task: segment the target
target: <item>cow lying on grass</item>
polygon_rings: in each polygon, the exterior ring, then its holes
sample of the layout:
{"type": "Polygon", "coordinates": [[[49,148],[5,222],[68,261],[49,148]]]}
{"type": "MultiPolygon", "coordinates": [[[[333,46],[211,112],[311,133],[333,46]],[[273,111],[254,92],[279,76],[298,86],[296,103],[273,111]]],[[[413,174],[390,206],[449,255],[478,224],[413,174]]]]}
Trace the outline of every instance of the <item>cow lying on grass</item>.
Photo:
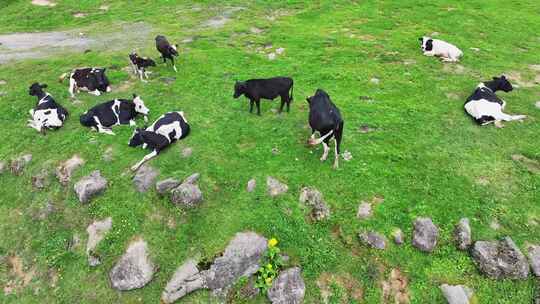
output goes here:
{"type": "Polygon", "coordinates": [[[182,139],[189,135],[190,131],[190,127],[185,117],[183,112],[168,112],[156,120],[151,126],[144,129],[137,128],[134,132],[128,144],[132,147],[142,146],[142,148],[151,150],[152,152],[148,154],[139,162],[135,165],[131,167],[131,171],[137,171],[144,163],[153,158],[175,141],[182,139]]]}
{"type": "Polygon", "coordinates": [[[156,66],[155,62],[151,59],[146,57],[140,57],[136,52],[132,52],[129,56],[130,60],[131,63],[135,74],[139,76],[141,81],[144,82],[148,82],[142,78],[144,77],[148,79],[148,73],[145,69],[152,66],[156,66]]]}
{"type": "Polygon", "coordinates": [[[314,146],[322,143],[324,150],[323,154],[320,160],[324,162],[327,158],[329,150],[329,142],[333,137],[335,141],[335,158],[333,168],[337,169],[339,165],[340,148],[343,131],[344,122],[341,116],[339,109],[334,105],[329,96],[325,91],[318,89],[314,96],[308,97],[307,100],[310,109],[309,116],[309,124],[312,130],[312,134],[308,142],[309,145],[314,146]],[[315,132],[318,131],[321,137],[319,139],[315,139],[315,132]]]}
{"type": "MultiPolygon", "coordinates": [[[[72,98],[74,98],[75,91],[79,92],[81,90],[87,91],[91,94],[99,96],[103,93],[112,91],[111,89],[109,81],[105,74],[106,68],[79,68],[73,70],[69,75],[69,92],[72,98]]],[[[60,83],[67,77],[68,73],[64,73],[64,74],[60,76],[60,83]]]]}
{"type": "Polygon", "coordinates": [[[442,61],[449,62],[458,62],[463,53],[460,49],[453,45],[447,42],[429,37],[425,36],[419,39],[424,56],[431,56],[440,57],[442,61]]]}
{"type": "Polygon", "coordinates": [[[498,124],[502,121],[506,121],[521,120],[526,118],[526,115],[509,115],[502,112],[505,108],[506,102],[498,97],[495,93],[497,91],[511,92],[513,88],[511,84],[504,75],[500,77],[493,77],[493,80],[484,82],[479,84],[471,96],[468,97],[464,105],[465,110],[469,115],[473,117],[476,122],[481,125],[486,125],[490,123],[494,123],[498,124]]]}
{"type": "Polygon", "coordinates": [[[281,97],[281,103],[279,111],[281,113],[285,104],[287,105],[287,112],[290,112],[290,104],[293,99],[293,79],[286,77],[274,77],[276,78],[264,79],[252,79],[242,82],[236,82],[235,84],[233,97],[236,99],[242,95],[245,95],[250,101],[250,113],[252,113],[254,103],[256,103],[257,109],[257,114],[260,115],[260,98],[272,100],[279,96],[281,97]]]}
{"type": "Polygon", "coordinates": [[[29,88],[29,95],[38,97],[38,101],[34,109],[29,110],[32,119],[28,120],[28,126],[37,130],[39,133],[47,129],[57,129],[63,126],[64,121],[68,118],[68,114],[67,110],[57,103],[55,101],[51,95],[42,89],[48,88],[46,84],[33,83],[29,88]]]}
{"type": "Polygon", "coordinates": [[[99,104],[89,110],[80,116],[80,123],[84,126],[90,127],[101,133],[105,133],[111,135],[115,135],[111,129],[112,126],[129,124],[134,127],[136,124],[134,120],[138,114],[143,114],[146,122],[149,110],[145,105],[143,100],[135,94],[133,94],[133,100],[117,99],[99,104]]]}

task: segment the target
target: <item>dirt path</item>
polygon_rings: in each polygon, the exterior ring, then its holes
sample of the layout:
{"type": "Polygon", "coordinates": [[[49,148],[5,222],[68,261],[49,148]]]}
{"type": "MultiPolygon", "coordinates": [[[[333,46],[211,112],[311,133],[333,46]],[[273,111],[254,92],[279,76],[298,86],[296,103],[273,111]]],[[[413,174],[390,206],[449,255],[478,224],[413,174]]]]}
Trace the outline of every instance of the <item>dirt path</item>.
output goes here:
{"type": "Polygon", "coordinates": [[[120,24],[111,28],[117,31],[112,31],[101,34],[85,34],[85,29],[65,31],[42,32],[34,33],[17,33],[0,35],[0,64],[12,61],[18,61],[26,59],[46,58],[67,53],[72,53],[83,52],[87,50],[97,51],[102,50],[120,50],[124,49],[129,50],[133,48],[145,46],[153,42],[153,34],[151,25],[142,23],[120,24]]]}

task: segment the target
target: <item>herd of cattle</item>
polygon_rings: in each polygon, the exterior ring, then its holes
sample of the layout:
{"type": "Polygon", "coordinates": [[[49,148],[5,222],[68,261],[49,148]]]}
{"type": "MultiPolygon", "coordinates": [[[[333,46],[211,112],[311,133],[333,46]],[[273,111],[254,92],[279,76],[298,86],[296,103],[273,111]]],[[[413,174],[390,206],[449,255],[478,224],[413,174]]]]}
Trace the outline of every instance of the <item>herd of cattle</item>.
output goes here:
{"type": "MultiPolygon", "coordinates": [[[[312,132],[307,144],[314,146],[322,143],[324,149],[321,161],[326,160],[329,152],[329,143],[332,138],[335,142],[335,153],[334,168],[338,167],[344,122],[338,109],[324,90],[318,89],[313,96],[306,98],[309,105],[309,122],[312,132]],[[317,131],[321,135],[319,139],[314,138],[317,131]]],[[[172,143],[189,135],[190,127],[182,111],[165,113],[150,126],[142,129],[136,128],[129,142],[129,146],[134,147],[141,146],[152,151],[130,169],[135,171],[143,164],[157,155],[172,143]]],[[[136,125],[135,118],[141,113],[146,123],[149,110],[140,96],[134,94],[132,99],[116,99],[99,104],[90,109],[80,116],[80,123],[99,132],[114,135],[112,127],[116,125],[136,125]]],[[[467,99],[464,106],[465,110],[478,124],[483,125],[495,122],[525,119],[526,115],[510,115],[503,113],[506,103],[494,93],[500,90],[506,92],[512,91],[513,87],[504,75],[479,84],[474,91],[467,99]]],[[[281,102],[279,113],[286,104],[288,112],[293,98],[293,79],[286,77],[277,77],[266,79],[252,79],[242,82],[236,82],[234,88],[234,99],[244,95],[250,100],[250,114],[253,110],[253,104],[257,105],[257,114],[260,115],[260,99],[272,100],[280,96],[281,102]]],[[[59,129],[68,117],[68,111],[55,101],[51,95],[44,91],[46,84],[33,83],[29,89],[29,95],[37,97],[38,101],[34,109],[30,110],[31,118],[27,125],[42,133],[47,129],[59,129]]],[[[106,68],[78,68],[69,73],[63,74],[60,78],[61,83],[69,75],[69,92],[72,97],[82,90],[98,96],[111,90],[109,81],[105,74],[106,68]]],[[[420,40],[423,55],[438,57],[447,62],[457,62],[464,53],[457,47],[444,41],[423,36],[420,40]]],[[[177,71],[174,60],[178,56],[177,45],[171,45],[163,35],[155,37],[156,45],[164,64],[169,59],[174,70],[177,71]]],[[[149,72],[145,69],[157,65],[152,59],[141,57],[133,51],[129,56],[135,74],[144,82],[149,72]]]]}

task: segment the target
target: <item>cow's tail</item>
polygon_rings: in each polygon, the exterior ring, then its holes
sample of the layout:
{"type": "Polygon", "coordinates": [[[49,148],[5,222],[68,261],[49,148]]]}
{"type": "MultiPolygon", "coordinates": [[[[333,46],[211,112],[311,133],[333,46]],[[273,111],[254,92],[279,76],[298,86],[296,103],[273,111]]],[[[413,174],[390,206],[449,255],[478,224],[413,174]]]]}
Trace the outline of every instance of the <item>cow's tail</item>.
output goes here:
{"type": "Polygon", "coordinates": [[[92,116],[87,113],[85,113],[80,116],[80,121],[81,125],[89,127],[94,125],[95,122],[92,116]]]}
{"type": "Polygon", "coordinates": [[[290,101],[294,100],[293,99],[294,84],[294,82],[292,82],[291,86],[290,97],[290,101]]]}
{"type": "Polygon", "coordinates": [[[61,83],[62,83],[68,75],[69,74],[67,71],[65,74],[64,72],[61,76],[60,74],[59,81],[61,83]]]}

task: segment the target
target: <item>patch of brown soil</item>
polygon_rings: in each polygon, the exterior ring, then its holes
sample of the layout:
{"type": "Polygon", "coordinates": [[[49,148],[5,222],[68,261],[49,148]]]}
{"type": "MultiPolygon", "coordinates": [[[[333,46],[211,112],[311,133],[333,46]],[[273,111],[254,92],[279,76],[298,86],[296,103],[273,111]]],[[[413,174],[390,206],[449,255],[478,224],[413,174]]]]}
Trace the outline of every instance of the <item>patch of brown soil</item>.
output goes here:
{"type": "Polygon", "coordinates": [[[329,300],[334,296],[332,288],[333,283],[337,285],[346,292],[339,300],[339,303],[343,303],[343,304],[352,302],[352,300],[358,301],[362,301],[363,297],[363,290],[359,282],[349,273],[335,274],[324,272],[319,277],[316,283],[320,291],[322,297],[323,303],[329,303],[329,300]]]}
{"type": "Polygon", "coordinates": [[[383,281],[381,285],[382,289],[382,299],[381,303],[396,304],[406,304],[410,303],[410,296],[408,288],[408,279],[403,275],[399,269],[395,268],[396,269],[392,269],[389,278],[385,281],[383,281]]]}

